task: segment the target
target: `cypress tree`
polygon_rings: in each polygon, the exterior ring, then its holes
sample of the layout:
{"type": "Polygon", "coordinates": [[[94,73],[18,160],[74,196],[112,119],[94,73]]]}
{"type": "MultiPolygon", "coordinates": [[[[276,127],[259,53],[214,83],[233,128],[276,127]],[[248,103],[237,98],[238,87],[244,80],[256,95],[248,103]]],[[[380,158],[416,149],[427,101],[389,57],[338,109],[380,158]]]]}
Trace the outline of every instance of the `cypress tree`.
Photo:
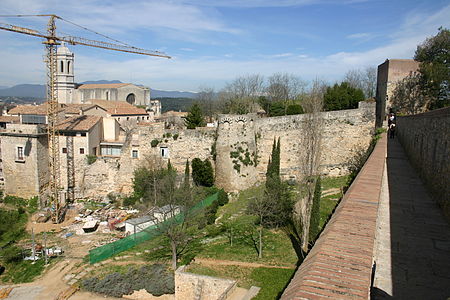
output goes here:
{"type": "Polygon", "coordinates": [[[273,144],[271,157],[268,164],[266,175],[266,188],[267,192],[271,195],[277,195],[280,189],[281,180],[280,177],[280,139],[278,139],[278,144],[275,138],[273,144]]]}
{"type": "Polygon", "coordinates": [[[190,173],[189,158],[188,160],[187,158],[185,168],[184,181],[184,185],[187,189],[190,185],[190,173]]]}
{"type": "Polygon", "coordinates": [[[316,181],[313,200],[311,211],[310,223],[309,234],[309,242],[314,242],[316,239],[319,233],[320,219],[320,210],[321,188],[321,180],[320,175],[316,180],[316,181]]]}

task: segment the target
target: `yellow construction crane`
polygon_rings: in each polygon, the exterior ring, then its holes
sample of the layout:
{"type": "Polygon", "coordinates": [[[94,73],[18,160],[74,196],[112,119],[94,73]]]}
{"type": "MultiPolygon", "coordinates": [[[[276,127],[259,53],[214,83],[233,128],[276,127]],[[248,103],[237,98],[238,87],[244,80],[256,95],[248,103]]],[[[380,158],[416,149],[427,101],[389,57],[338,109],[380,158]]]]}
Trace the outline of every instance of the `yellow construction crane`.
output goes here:
{"type": "MultiPolygon", "coordinates": [[[[58,102],[56,89],[57,55],[56,57],[57,46],[62,42],[66,42],[72,45],[81,45],[144,55],[168,58],[172,58],[163,52],[147,50],[130,46],[121,42],[123,44],[118,44],[71,36],[57,36],[55,20],[59,19],[88,30],[88,29],[53,14],[46,14],[42,15],[9,15],[0,17],[25,17],[32,16],[49,17],[46,33],[36,30],[4,23],[0,23],[0,29],[42,38],[46,39],[43,43],[46,49],[47,83],[47,111],[48,123],[47,127],[48,137],[49,169],[50,176],[49,181],[49,185],[50,203],[52,203],[52,221],[59,224],[62,220],[64,212],[62,212],[61,207],[60,191],[61,191],[60,183],[59,140],[57,127],[58,123],[58,102]]],[[[115,42],[119,41],[109,38],[115,42]]]]}

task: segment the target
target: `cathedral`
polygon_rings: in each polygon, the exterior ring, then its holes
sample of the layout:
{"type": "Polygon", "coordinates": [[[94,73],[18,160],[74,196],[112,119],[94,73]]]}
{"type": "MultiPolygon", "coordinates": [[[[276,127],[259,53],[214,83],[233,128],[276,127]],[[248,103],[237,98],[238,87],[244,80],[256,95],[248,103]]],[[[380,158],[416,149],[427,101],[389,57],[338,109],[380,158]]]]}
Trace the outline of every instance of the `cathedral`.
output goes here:
{"type": "Polygon", "coordinates": [[[56,80],[57,94],[59,103],[70,104],[78,104],[91,103],[91,100],[125,101],[133,105],[140,105],[155,109],[153,104],[150,100],[150,90],[149,88],[128,83],[98,84],[76,84],[74,78],[74,55],[64,43],[57,48],[57,82],[56,80]]]}

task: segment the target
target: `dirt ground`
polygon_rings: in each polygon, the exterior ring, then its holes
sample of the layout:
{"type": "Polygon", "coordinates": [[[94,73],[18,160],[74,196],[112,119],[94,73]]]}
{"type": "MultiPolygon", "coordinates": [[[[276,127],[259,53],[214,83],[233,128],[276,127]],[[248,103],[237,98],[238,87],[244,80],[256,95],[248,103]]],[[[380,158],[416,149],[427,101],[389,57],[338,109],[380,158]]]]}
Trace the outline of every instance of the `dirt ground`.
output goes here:
{"type": "MultiPolygon", "coordinates": [[[[31,283],[12,285],[10,286],[14,288],[7,299],[10,300],[45,300],[56,299],[59,294],[70,287],[65,282],[63,277],[74,271],[76,263],[80,262],[81,260],[68,259],[60,261],[44,273],[43,276],[31,283]]],[[[91,293],[78,291],[69,299],[76,300],[83,300],[87,299],[92,300],[102,300],[107,299],[112,300],[116,300],[119,298],[109,298],[91,293]]]]}
{"type": "MultiPolygon", "coordinates": [[[[64,255],[61,260],[44,271],[43,275],[31,283],[27,283],[14,285],[8,285],[14,288],[7,299],[16,300],[41,300],[56,299],[59,294],[70,287],[65,279],[67,275],[80,273],[88,266],[81,264],[82,260],[89,252],[89,250],[97,246],[103,241],[111,239],[112,235],[103,233],[98,229],[97,232],[85,234],[76,234],[76,231],[80,232],[82,224],[76,224],[74,217],[79,213],[75,210],[69,210],[63,223],[57,224],[52,224],[51,221],[44,223],[39,223],[35,222],[36,216],[33,216],[26,227],[30,233],[33,228],[36,243],[44,244],[43,232],[47,232],[46,242],[48,247],[59,246],[64,250],[64,255]],[[64,236],[69,232],[74,234],[68,237],[64,236]]],[[[119,298],[110,298],[83,291],[78,291],[69,299],[78,300],[83,300],[87,299],[92,300],[117,299],[119,298]]]]}

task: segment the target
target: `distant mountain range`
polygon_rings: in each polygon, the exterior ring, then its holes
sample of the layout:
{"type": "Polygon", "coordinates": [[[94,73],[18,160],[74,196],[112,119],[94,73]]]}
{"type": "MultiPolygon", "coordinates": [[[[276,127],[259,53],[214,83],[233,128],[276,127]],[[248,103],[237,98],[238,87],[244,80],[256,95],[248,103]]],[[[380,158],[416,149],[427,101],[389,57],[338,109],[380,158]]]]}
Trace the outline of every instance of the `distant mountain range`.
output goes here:
{"type": "MultiPolygon", "coordinates": [[[[0,86],[0,97],[27,97],[40,98],[44,99],[46,96],[46,86],[37,84],[21,84],[11,87],[4,87],[0,86]]],[[[161,90],[151,89],[151,99],[164,98],[195,98],[197,94],[193,92],[175,91],[167,91],[161,90]]],[[[100,80],[96,81],[85,81],[80,84],[101,84],[122,83],[121,81],[115,80],[107,81],[109,80],[100,80]]]]}

